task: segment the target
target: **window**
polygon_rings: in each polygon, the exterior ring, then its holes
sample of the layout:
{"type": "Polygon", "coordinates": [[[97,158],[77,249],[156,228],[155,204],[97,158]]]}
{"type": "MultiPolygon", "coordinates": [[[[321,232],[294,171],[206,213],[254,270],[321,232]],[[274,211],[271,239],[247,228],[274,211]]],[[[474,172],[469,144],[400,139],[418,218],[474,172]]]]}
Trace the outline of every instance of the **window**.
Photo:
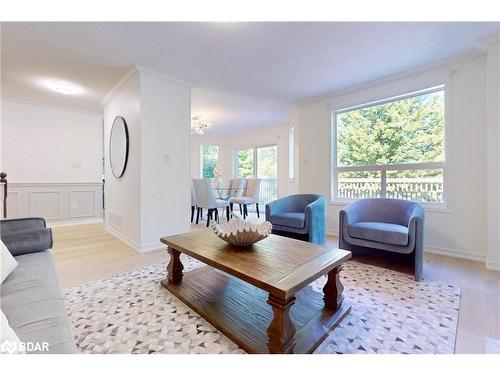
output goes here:
{"type": "Polygon", "coordinates": [[[289,134],[289,179],[292,180],[295,178],[295,136],[294,127],[293,125],[290,129],[289,134]]]}
{"type": "Polygon", "coordinates": [[[219,146],[211,145],[200,145],[200,152],[201,166],[200,170],[201,178],[215,178],[213,173],[214,167],[218,164],[219,158],[219,146]]]}
{"type": "Polygon", "coordinates": [[[264,204],[268,203],[273,200],[277,199],[277,154],[278,150],[276,145],[271,145],[265,146],[235,151],[235,178],[257,178],[261,179],[260,190],[260,196],[259,203],[264,204]]]}
{"type": "Polygon", "coordinates": [[[445,162],[444,127],[445,114],[444,85],[413,93],[368,104],[336,111],[333,116],[335,136],[333,166],[333,200],[347,200],[374,197],[383,197],[405,199],[434,204],[444,204],[443,178],[445,162]]]}
{"type": "Polygon", "coordinates": [[[237,178],[254,178],[254,149],[247,149],[245,150],[241,150],[237,151],[236,156],[236,174],[235,174],[237,178]]]}

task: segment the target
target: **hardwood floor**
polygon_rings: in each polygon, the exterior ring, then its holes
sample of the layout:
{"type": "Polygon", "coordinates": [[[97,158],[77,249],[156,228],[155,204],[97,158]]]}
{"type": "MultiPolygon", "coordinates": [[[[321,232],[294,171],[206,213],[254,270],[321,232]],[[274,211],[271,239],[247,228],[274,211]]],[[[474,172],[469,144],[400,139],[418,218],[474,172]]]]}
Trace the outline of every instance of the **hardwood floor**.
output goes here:
{"type": "MultiPolygon", "coordinates": [[[[500,342],[500,272],[486,270],[482,263],[431,254],[425,254],[424,277],[426,281],[451,284],[459,286],[462,292],[456,349],[456,353],[474,353],[499,352],[500,342]]],[[[54,227],[54,244],[53,253],[61,287],[65,288],[154,264],[168,260],[167,252],[162,250],[140,254],[112,235],[105,231],[103,224],[54,227]]],[[[364,258],[359,260],[404,272],[408,270],[386,258],[364,258]]],[[[336,237],[328,237],[328,243],[334,247],[337,243],[336,237]]],[[[192,229],[204,228],[205,221],[197,225],[192,224],[192,229]]]]}

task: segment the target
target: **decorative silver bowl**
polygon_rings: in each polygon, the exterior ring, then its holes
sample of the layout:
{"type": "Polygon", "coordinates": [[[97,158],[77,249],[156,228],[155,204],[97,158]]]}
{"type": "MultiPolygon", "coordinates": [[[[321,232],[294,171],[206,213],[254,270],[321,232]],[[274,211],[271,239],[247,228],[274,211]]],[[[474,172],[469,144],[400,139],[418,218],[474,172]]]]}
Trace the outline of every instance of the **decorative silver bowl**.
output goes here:
{"type": "Polygon", "coordinates": [[[271,222],[265,221],[265,222],[256,224],[246,220],[235,219],[233,218],[228,222],[220,225],[216,223],[212,225],[212,229],[217,236],[232,245],[239,246],[249,246],[267,237],[271,234],[272,226],[271,222]]]}

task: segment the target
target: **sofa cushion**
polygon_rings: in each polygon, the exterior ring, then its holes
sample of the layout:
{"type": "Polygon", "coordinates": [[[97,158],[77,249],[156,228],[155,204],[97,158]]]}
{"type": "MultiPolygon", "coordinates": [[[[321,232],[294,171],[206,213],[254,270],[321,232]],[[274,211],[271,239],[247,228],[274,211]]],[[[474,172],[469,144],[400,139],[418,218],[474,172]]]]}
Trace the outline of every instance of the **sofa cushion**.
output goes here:
{"type": "Polygon", "coordinates": [[[408,244],[408,228],[404,226],[396,224],[376,222],[357,222],[349,225],[348,228],[349,235],[356,238],[388,244],[404,246],[408,244]]]}
{"type": "Polygon", "coordinates": [[[39,342],[49,342],[49,353],[72,353],[76,351],[65,307],[58,284],[56,273],[50,252],[46,251],[18,256],[16,259],[19,265],[10,276],[0,287],[1,307],[9,321],[11,326],[22,341],[39,342]]]}
{"type": "Polygon", "coordinates": [[[272,224],[276,224],[282,226],[301,229],[305,227],[305,213],[293,212],[284,212],[272,215],[271,215],[269,220],[272,224]]]}
{"type": "Polygon", "coordinates": [[[0,354],[21,354],[25,353],[25,351],[20,344],[22,344],[18,337],[14,331],[10,326],[8,321],[2,310],[0,308],[0,354]]]}

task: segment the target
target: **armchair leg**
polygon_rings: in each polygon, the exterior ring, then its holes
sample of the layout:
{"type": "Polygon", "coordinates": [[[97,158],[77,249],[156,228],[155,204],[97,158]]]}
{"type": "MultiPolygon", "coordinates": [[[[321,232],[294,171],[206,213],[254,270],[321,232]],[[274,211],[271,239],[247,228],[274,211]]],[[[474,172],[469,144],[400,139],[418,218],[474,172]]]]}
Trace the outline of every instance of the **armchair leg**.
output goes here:
{"type": "Polygon", "coordinates": [[[259,204],[257,203],[256,202],[256,207],[257,217],[260,218],[259,208],[259,204]]]}
{"type": "Polygon", "coordinates": [[[226,218],[229,223],[230,217],[230,209],[228,205],[226,208],[226,218]]]}
{"type": "Polygon", "coordinates": [[[218,224],[219,222],[219,220],[218,209],[215,209],[215,222],[216,220],[218,224]]]}
{"type": "Polygon", "coordinates": [[[230,203],[230,207],[229,205],[231,213],[233,212],[233,208],[234,204],[232,203],[230,203]]]}
{"type": "Polygon", "coordinates": [[[243,215],[242,209],[242,205],[240,203],[239,205],[240,215],[243,215]]]}
{"type": "Polygon", "coordinates": [[[195,208],[195,206],[191,206],[191,223],[193,223],[195,208]]]}
{"type": "Polygon", "coordinates": [[[248,215],[248,211],[247,206],[245,203],[243,206],[243,217],[245,220],[248,215]]]}

